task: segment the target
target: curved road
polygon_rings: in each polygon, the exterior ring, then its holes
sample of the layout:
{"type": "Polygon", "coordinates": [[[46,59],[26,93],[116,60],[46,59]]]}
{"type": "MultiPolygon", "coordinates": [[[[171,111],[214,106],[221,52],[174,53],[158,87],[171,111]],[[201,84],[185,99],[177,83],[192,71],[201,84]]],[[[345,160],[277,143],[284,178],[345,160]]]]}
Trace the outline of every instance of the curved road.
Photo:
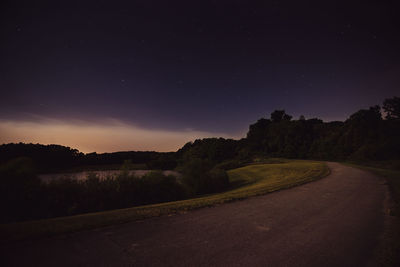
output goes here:
{"type": "Polygon", "coordinates": [[[156,218],[61,236],[25,243],[15,244],[1,249],[2,257],[8,265],[41,266],[108,266],[112,265],[155,266],[358,266],[375,265],[374,253],[383,230],[384,218],[383,205],[387,190],[384,180],[367,172],[335,163],[328,163],[332,173],[323,179],[290,189],[210,208],[206,208],[177,215],[156,218]]]}

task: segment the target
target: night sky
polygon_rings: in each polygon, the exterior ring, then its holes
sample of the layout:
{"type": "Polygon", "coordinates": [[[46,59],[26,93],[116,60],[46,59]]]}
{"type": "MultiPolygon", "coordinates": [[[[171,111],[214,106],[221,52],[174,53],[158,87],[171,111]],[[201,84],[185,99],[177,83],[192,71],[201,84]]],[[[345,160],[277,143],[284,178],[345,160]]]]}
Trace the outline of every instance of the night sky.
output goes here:
{"type": "Polygon", "coordinates": [[[13,1],[1,5],[0,120],[0,143],[16,142],[53,143],[71,146],[85,152],[98,151],[141,150],[174,151],[188,141],[202,137],[244,137],[249,125],[262,117],[267,117],[274,109],[284,109],[296,119],[302,114],[307,118],[317,117],[326,121],[343,120],[359,109],[382,103],[384,99],[400,94],[400,18],[397,7],[387,1],[356,2],[320,1],[315,3],[304,1],[132,1],[52,1],[47,3],[40,1],[23,2],[13,1]]]}

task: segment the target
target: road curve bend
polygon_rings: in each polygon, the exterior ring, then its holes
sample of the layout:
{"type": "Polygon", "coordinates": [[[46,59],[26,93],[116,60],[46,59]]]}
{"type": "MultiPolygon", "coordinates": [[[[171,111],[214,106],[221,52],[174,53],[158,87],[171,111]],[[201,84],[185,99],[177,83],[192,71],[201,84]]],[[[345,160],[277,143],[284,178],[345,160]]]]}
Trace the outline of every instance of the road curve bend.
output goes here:
{"type": "Polygon", "coordinates": [[[327,163],[331,171],[331,175],[314,182],[262,196],[193,211],[187,213],[150,219],[88,231],[10,245],[2,249],[3,259],[7,265],[42,266],[204,266],[359,266],[374,265],[374,251],[384,227],[384,200],[387,193],[387,188],[383,179],[365,171],[335,163],[327,163]]]}

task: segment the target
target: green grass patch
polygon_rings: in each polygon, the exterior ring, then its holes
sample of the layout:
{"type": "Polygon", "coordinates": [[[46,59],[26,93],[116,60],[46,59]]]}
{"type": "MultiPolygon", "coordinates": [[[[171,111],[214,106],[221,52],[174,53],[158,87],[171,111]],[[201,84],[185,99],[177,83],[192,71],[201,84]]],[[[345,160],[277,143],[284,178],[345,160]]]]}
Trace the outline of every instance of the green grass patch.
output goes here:
{"type": "Polygon", "coordinates": [[[251,164],[268,164],[283,163],[287,163],[292,161],[293,160],[282,158],[270,158],[258,157],[253,159],[253,163],[251,164]]]}
{"type": "Polygon", "coordinates": [[[230,190],[222,193],[214,194],[186,200],[156,204],[109,211],[99,212],[66,217],[62,217],[50,219],[0,225],[0,239],[4,242],[23,239],[40,237],[89,229],[153,217],[182,212],[203,207],[211,206],[249,197],[260,195],[306,183],[325,176],[329,174],[329,169],[324,163],[298,160],[281,163],[251,165],[228,171],[228,173],[232,186],[230,190]]]}

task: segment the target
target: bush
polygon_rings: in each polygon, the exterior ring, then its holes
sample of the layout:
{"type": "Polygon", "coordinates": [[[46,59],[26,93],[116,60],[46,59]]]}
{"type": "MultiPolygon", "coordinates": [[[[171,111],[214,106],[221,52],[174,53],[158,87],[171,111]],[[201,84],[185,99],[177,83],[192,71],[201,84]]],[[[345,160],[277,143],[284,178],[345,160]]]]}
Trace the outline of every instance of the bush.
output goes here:
{"type": "Polygon", "coordinates": [[[13,220],[19,220],[28,219],[34,216],[36,202],[36,199],[40,192],[40,180],[38,179],[31,159],[27,158],[17,158],[1,165],[0,168],[0,179],[1,183],[0,190],[0,200],[1,216],[0,221],[3,222],[13,220]]]}
{"type": "Polygon", "coordinates": [[[156,171],[152,171],[145,175],[140,179],[143,187],[141,191],[146,192],[146,196],[147,200],[151,203],[156,203],[177,200],[181,199],[185,197],[185,192],[183,186],[179,183],[177,181],[176,177],[172,175],[165,176],[162,172],[156,171]]]}
{"type": "Polygon", "coordinates": [[[219,192],[224,190],[229,187],[229,177],[226,172],[225,170],[218,168],[213,168],[209,173],[210,180],[208,183],[207,187],[209,192],[219,192]]]}
{"type": "Polygon", "coordinates": [[[179,200],[186,197],[183,185],[172,175],[167,176],[160,172],[151,172],[140,178],[129,174],[126,170],[114,177],[109,177],[101,179],[93,173],[89,174],[86,180],[79,180],[68,178],[52,180],[48,183],[42,183],[30,169],[29,161],[19,160],[0,167],[0,172],[2,183],[0,199],[3,211],[0,219],[2,223],[62,216],[68,216],[83,213],[114,209],[179,200]]]}
{"type": "Polygon", "coordinates": [[[195,195],[202,194],[213,193],[221,191],[225,189],[229,186],[229,180],[228,176],[224,170],[220,168],[213,168],[212,164],[209,161],[196,158],[186,162],[182,167],[183,180],[182,180],[185,185],[189,195],[195,195]]]}

